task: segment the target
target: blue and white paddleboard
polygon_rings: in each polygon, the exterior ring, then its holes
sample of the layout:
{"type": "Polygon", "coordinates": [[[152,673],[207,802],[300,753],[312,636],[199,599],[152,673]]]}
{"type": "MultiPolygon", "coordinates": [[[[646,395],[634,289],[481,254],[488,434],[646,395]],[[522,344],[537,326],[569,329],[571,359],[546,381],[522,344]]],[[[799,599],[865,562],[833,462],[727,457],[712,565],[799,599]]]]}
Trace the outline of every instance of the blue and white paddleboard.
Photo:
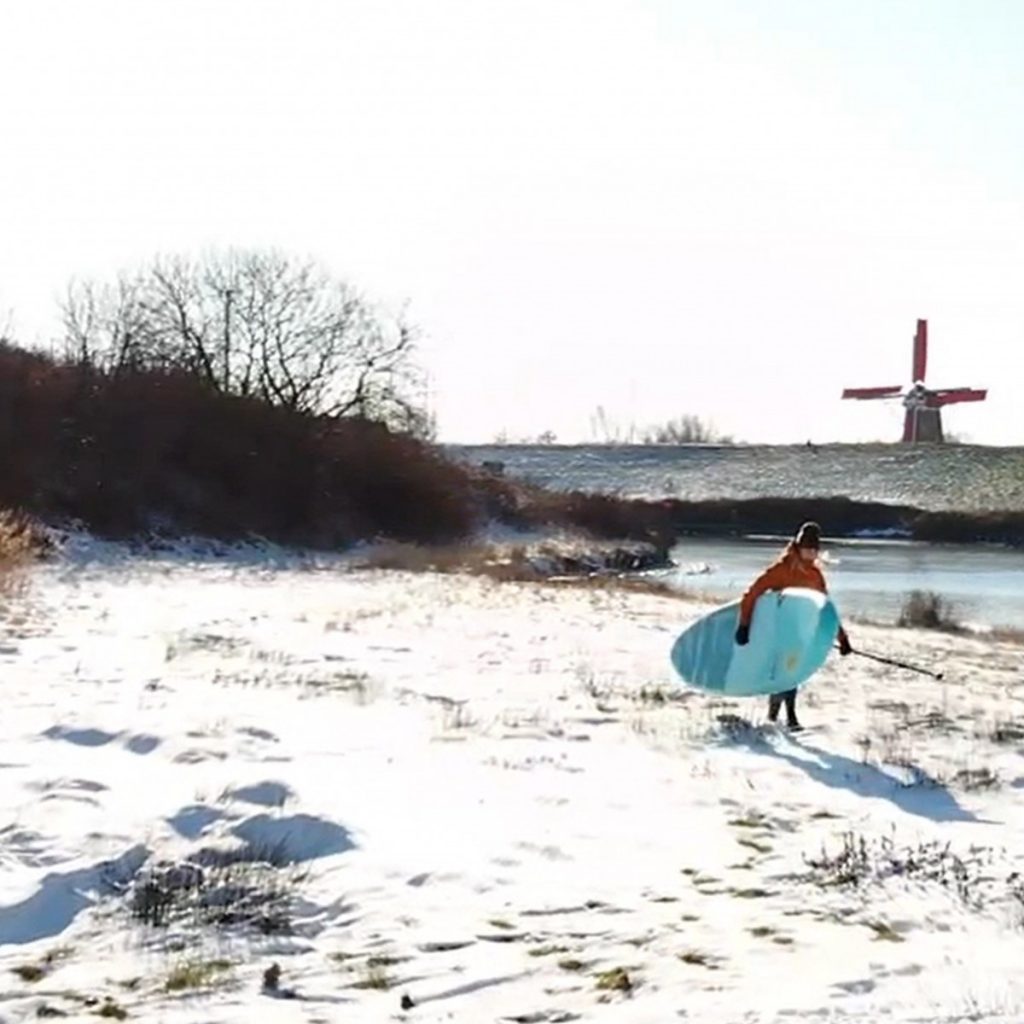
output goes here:
{"type": "Polygon", "coordinates": [[[839,623],[838,612],[828,595],[806,588],[788,588],[780,592],[768,592],[759,597],[754,607],[748,644],[739,647],[735,642],[740,603],[736,601],[719,608],[690,625],[676,640],[671,651],[671,661],[678,674],[691,686],[731,696],[750,696],[777,693],[801,686],[823,665],[837,638],[839,623]]]}

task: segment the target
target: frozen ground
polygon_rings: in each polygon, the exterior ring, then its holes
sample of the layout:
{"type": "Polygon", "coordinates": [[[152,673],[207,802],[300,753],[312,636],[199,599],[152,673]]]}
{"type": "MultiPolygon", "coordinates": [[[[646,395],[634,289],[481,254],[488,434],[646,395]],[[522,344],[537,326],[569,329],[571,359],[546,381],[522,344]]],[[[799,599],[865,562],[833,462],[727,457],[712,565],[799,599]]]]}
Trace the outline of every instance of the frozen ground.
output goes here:
{"type": "Polygon", "coordinates": [[[943,684],[854,658],[830,663],[801,698],[807,733],[791,737],[764,726],[762,703],[720,702],[677,688],[666,658],[673,636],[703,608],[676,599],[607,590],[493,583],[479,578],[355,571],[341,562],[129,556],[118,548],[89,547],[60,563],[35,569],[25,592],[6,599],[1,650],[4,705],[0,738],[0,1020],[121,1018],[161,1021],[538,1022],[1015,1021],[1024,1013],[1024,702],[1020,648],[976,639],[856,627],[855,645],[945,670],[943,684]],[[276,991],[262,983],[274,963],[281,971],[276,991]]]}

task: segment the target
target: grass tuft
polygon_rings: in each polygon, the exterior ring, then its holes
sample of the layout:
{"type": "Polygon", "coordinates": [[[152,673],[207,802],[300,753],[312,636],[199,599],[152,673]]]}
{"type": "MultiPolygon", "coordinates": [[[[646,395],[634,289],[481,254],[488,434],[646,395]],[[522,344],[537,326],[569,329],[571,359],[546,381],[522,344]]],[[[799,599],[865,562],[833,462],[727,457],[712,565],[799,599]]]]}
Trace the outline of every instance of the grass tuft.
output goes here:
{"type": "Polygon", "coordinates": [[[95,1012],[96,1016],[109,1019],[122,1020],[127,1019],[129,1015],[127,1011],[112,999],[109,995],[95,1012]]]}
{"type": "Polygon", "coordinates": [[[13,967],[10,971],[26,983],[34,983],[40,981],[46,974],[45,968],[37,964],[24,964],[13,967]]]}
{"type": "Polygon", "coordinates": [[[392,987],[392,980],[383,966],[378,965],[374,966],[368,963],[363,978],[353,983],[351,987],[355,989],[385,991],[392,987]]]}
{"type": "Polygon", "coordinates": [[[179,992],[210,987],[232,970],[233,964],[229,961],[221,959],[193,960],[178,965],[171,970],[165,982],[164,989],[168,992],[179,992]]]}
{"type": "Polygon", "coordinates": [[[743,836],[737,839],[738,844],[753,850],[759,853],[766,854],[772,852],[773,848],[770,844],[759,841],[751,837],[743,836]]]}
{"type": "Polygon", "coordinates": [[[634,988],[634,984],[626,969],[621,967],[617,967],[596,974],[596,989],[606,991],[630,991],[634,988]]]}
{"type": "Polygon", "coordinates": [[[569,947],[550,944],[534,947],[526,951],[528,955],[536,958],[561,954],[569,952],[569,947]]]}
{"type": "Polygon", "coordinates": [[[718,968],[711,955],[700,951],[690,949],[677,954],[678,959],[682,962],[694,966],[700,966],[710,970],[717,970],[718,968]]]}
{"type": "Polygon", "coordinates": [[[894,929],[886,922],[879,920],[869,920],[864,923],[873,931],[875,941],[886,941],[896,943],[902,943],[906,939],[894,929]]]}
{"type": "Polygon", "coordinates": [[[565,958],[558,961],[558,967],[563,970],[569,972],[582,972],[586,967],[585,961],[574,958],[565,958]]]}

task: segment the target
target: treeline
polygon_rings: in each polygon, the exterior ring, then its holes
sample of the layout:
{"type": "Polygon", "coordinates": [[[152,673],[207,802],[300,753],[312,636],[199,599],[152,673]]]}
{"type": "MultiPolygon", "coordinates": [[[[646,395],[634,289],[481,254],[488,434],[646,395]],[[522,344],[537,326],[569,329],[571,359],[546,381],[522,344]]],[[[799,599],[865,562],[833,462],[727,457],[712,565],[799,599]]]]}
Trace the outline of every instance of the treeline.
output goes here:
{"type": "Polygon", "coordinates": [[[1024,544],[1024,512],[940,512],[833,497],[698,501],[625,499],[611,495],[550,491],[447,459],[434,444],[366,418],[320,415],[212,389],[201,377],[178,369],[101,369],[89,362],[56,358],[2,344],[0,356],[0,506],[24,511],[50,522],[77,521],[99,534],[115,537],[196,534],[225,538],[258,536],[281,542],[337,549],[363,539],[388,538],[426,545],[463,540],[490,521],[526,528],[550,525],[579,530],[596,537],[641,540],[665,549],[683,536],[739,536],[754,533],[789,535],[800,521],[813,517],[834,537],[887,531],[927,541],[1024,544]]]}
{"type": "Polygon", "coordinates": [[[798,524],[810,518],[821,523],[826,534],[836,538],[885,537],[940,543],[1024,545],[1024,511],[931,511],[912,506],[859,501],[839,496],[805,498],[768,496],[748,499],[718,499],[691,501],[679,499],[629,500],[610,495],[578,492],[556,496],[535,495],[533,505],[548,510],[542,518],[580,525],[596,535],[675,540],[685,536],[734,537],[762,534],[789,537],[798,524]]]}

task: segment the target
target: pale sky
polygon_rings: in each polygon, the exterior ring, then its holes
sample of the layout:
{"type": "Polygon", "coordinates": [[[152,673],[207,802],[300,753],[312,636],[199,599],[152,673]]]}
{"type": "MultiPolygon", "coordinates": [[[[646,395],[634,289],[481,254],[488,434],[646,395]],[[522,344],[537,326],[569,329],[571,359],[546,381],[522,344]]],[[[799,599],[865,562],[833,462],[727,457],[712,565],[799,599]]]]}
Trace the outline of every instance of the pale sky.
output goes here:
{"type": "Polygon", "coordinates": [[[421,351],[442,440],[467,442],[553,431],[564,441],[587,440],[598,405],[624,430],[694,412],[748,441],[896,439],[902,414],[892,404],[840,402],[842,387],[909,383],[915,319],[930,320],[929,385],[990,387],[989,401],[946,411],[946,427],[982,443],[1024,443],[1018,388],[1024,365],[1024,3],[1017,0],[26,0],[0,0],[0,327],[10,310],[17,338],[43,344],[56,332],[56,299],[73,275],[109,279],[160,254],[229,246],[271,247],[318,260],[373,298],[407,309],[424,334],[421,351]]]}

